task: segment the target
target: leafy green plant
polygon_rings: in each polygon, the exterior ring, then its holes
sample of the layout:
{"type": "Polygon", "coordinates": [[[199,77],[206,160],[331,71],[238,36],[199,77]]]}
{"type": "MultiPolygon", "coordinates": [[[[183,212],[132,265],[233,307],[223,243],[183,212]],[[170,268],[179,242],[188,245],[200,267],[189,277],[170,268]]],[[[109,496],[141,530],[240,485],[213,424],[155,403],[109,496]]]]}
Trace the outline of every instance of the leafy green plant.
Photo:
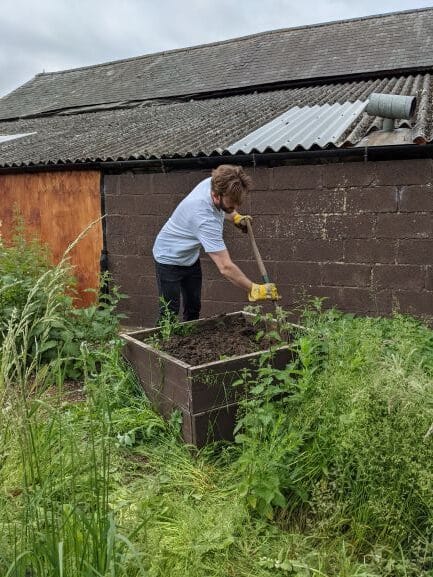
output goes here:
{"type": "Polygon", "coordinates": [[[273,312],[263,313],[261,305],[248,305],[244,307],[244,311],[252,315],[251,323],[257,327],[256,340],[263,341],[262,345],[266,348],[285,344],[291,340],[295,331],[300,328],[299,325],[293,323],[292,312],[284,309],[280,306],[276,306],[273,312]]]}
{"type": "Polygon", "coordinates": [[[288,415],[290,405],[296,402],[303,394],[301,377],[306,373],[314,370],[308,350],[308,340],[301,336],[299,347],[296,342],[293,346],[299,357],[281,370],[272,366],[273,351],[263,354],[255,375],[247,372],[235,384],[247,389],[247,396],[240,401],[240,417],[235,429],[235,441],[243,447],[236,465],[241,476],[242,494],[246,497],[248,504],[262,515],[272,518],[275,507],[284,507],[288,505],[286,497],[290,493],[291,507],[306,500],[306,495],[299,482],[298,462],[304,441],[303,433],[293,425],[288,415]]]}
{"type": "MultiPolygon", "coordinates": [[[[77,379],[81,377],[83,372],[81,350],[83,346],[91,348],[105,343],[109,344],[117,337],[120,321],[124,316],[116,311],[118,303],[125,295],[121,294],[114,285],[108,293],[102,290],[111,279],[107,273],[101,278],[101,291],[91,291],[96,293],[96,303],[86,308],[76,308],[71,305],[64,310],[62,318],[51,324],[51,328],[44,346],[43,359],[47,362],[61,355],[65,362],[65,374],[68,378],[77,379]]],[[[93,371],[98,370],[98,362],[94,362],[93,371]]],[[[92,362],[91,356],[88,362],[92,362]]]]}
{"type": "MultiPolygon", "coordinates": [[[[53,268],[49,249],[35,237],[27,238],[23,216],[15,212],[12,240],[7,244],[0,238],[0,341],[10,318],[13,314],[18,315],[27,302],[29,294],[32,293],[32,304],[34,311],[43,310],[46,306],[47,294],[40,285],[38,293],[33,290],[35,283],[42,276],[53,268]]],[[[62,289],[56,298],[68,300],[64,295],[64,289],[72,290],[74,282],[69,270],[65,265],[62,269],[62,289]]]]}
{"type": "Polygon", "coordinates": [[[100,290],[95,292],[95,304],[85,308],[74,307],[73,291],[74,281],[68,261],[67,255],[79,239],[68,248],[63,258],[56,266],[52,265],[48,248],[33,237],[30,241],[26,237],[24,224],[21,217],[17,215],[14,235],[11,243],[7,246],[0,241],[0,344],[13,324],[22,324],[21,330],[16,331],[17,348],[25,351],[26,363],[31,365],[32,359],[37,357],[38,361],[49,362],[59,357],[63,357],[65,374],[68,378],[77,379],[81,377],[83,372],[80,350],[84,342],[88,347],[103,342],[107,342],[116,337],[122,315],[116,311],[119,300],[124,297],[111,282],[108,274],[102,275],[100,290]],[[26,347],[23,346],[24,330],[26,338],[26,347]],[[110,285],[110,291],[105,290],[110,285]]]}
{"type": "Polygon", "coordinates": [[[186,323],[180,322],[178,316],[173,313],[170,308],[164,297],[160,297],[160,309],[161,313],[157,323],[158,331],[154,336],[148,338],[147,342],[156,348],[159,348],[159,343],[168,340],[175,335],[186,336],[190,334],[194,331],[194,322],[186,323]]]}
{"type": "Polygon", "coordinates": [[[242,493],[251,508],[266,517],[283,516],[289,524],[301,523],[310,530],[333,539],[346,538],[355,544],[355,551],[365,551],[377,540],[390,552],[380,571],[387,565],[402,574],[413,566],[413,560],[423,550],[423,567],[431,567],[429,528],[433,513],[432,502],[428,491],[431,475],[424,465],[433,458],[431,439],[433,417],[432,376],[432,331],[419,321],[398,315],[390,319],[357,318],[334,310],[320,311],[320,302],[307,309],[301,321],[307,330],[299,333],[291,345],[295,358],[284,370],[275,370],[264,357],[255,375],[245,374],[240,384],[247,387],[248,396],[242,401],[236,439],[241,449],[234,467],[239,474],[242,493]],[[401,546],[405,551],[405,562],[395,561],[395,553],[401,546]]]}

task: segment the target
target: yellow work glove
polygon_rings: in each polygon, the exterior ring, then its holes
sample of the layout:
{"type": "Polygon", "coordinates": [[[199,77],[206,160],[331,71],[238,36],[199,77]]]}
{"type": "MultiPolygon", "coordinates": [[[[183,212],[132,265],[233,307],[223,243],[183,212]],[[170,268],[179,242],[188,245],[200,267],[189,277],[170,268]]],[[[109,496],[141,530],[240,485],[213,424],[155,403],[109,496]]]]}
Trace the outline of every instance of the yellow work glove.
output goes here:
{"type": "Polygon", "coordinates": [[[253,302],[263,300],[278,300],[282,297],[279,295],[275,284],[273,283],[257,284],[253,283],[250,291],[248,294],[248,298],[250,302],[253,302]]]}
{"type": "Polygon", "coordinates": [[[246,223],[248,219],[252,223],[252,217],[249,215],[242,215],[238,213],[236,213],[233,218],[233,222],[242,232],[247,233],[248,231],[246,223]]]}

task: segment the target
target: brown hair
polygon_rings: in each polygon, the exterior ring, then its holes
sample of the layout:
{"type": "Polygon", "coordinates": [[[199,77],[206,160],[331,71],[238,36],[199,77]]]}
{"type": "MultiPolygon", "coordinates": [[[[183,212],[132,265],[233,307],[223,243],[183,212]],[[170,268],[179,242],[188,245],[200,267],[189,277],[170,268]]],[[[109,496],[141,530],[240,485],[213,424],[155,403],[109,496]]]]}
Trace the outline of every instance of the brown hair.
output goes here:
{"type": "Polygon", "coordinates": [[[231,201],[237,205],[241,205],[246,195],[249,191],[252,183],[251,179],[244,171],[242,167],[234,165],[230,165],[221,165],[212,171],[212,178],[211,182],[212,190],[219,196],[227,196],[231,201]]]}

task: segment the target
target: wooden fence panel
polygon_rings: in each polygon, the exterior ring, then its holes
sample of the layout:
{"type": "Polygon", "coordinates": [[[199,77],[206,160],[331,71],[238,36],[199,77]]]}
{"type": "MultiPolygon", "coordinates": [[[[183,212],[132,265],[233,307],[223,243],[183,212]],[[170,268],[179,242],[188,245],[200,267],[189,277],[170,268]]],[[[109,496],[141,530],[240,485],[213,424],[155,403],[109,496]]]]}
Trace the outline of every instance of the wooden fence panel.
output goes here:
{"type": "MultiPolygon", "coordinates": [[[[59,261],[67,248],[89,224],[101,217],[100,190],[100,173],[96,171],[66,171],[64,172],[46,172],[0,175],[0,234],[6,241],[10,240],[13,227],[14,213],[17,209],[24,218],[29,235],[37,237],[51,248],[55,264],[59,261]]],[[[102,247],[102,224],[99,220],[71,252],[70,257],[78,283],[79,298],[77,302],[78,306],[86,306],[95,300],[93,293],[82,292],[87,288],[95,288],[99,287],[100,255],[102,247]]]]}

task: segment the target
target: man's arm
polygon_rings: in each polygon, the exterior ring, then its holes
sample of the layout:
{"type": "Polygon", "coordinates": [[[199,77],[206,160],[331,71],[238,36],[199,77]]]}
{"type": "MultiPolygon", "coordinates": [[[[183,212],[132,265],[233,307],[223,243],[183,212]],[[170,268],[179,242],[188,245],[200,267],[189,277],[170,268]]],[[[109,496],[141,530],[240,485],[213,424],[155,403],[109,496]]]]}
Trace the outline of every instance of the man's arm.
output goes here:
{"type": "Polygon", "coordinates": [[[220,273],[228,280],[240,288],[242,288],[248,292],[251,290],[253,283],[231,259],[228,250],[221,250],[223,251],[209,252],[208,255],[216,265],[220,273]]]}
{"type": "Polygon", "coordinates": [[[207,253],[218,268],[219,272],[226,278],[238,287],[245,289],[248,293],[248,300],[252,302],[267,300],[271,300],[275,301],[281,298],[274,283],[255,284],[233,263],[227,250],[207,253]]]}

